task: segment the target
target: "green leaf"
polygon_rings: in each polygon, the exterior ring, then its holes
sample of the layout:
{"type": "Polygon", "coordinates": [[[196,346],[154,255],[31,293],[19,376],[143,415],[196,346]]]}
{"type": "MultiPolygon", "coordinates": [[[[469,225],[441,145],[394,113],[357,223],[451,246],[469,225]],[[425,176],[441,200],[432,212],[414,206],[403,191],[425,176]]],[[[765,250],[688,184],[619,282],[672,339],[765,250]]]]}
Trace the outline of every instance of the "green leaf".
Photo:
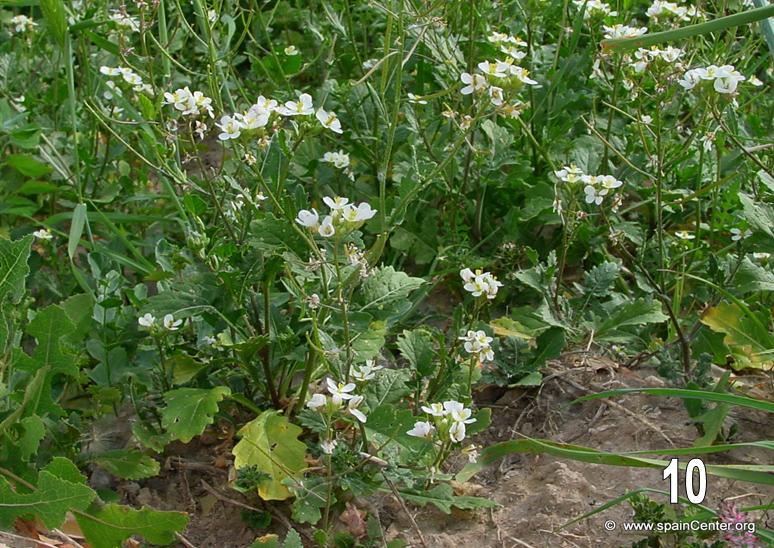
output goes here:
{"type": "Polygon", "coordinates": [[[51,167],[35,158],[34,156],[27,154],[12,154],[6,157],[5,162],[10,166],[23,175],[30,177],[41,177],[50,173],[51,171],[51,167]]]}
{"type": "Polygon", "coordinates": [[[164,545],[168,545],[176,540],[175,533],[183,531],[188,523],[188,518],[184,513],[171,511],[160,511],[145,507],[139,510],[116,504],[108,504],[92,515],[80,513],[76,515],[77,522],[92,548],[115,548],[123,545],[124,541],[134,535],[140,535],[149,543],[164,545]]]}
{"type": "Polygon", "coordinates": [[[410,331],[405,329],[399,337],[396,344],[403,356],[421,376],[429,376],[435,369],[435,352],[433,344],[433,337],[431,332],[425,329],[416,329],[410,331]]]}
{"type": "Polygon", "coordinates": [[[40,8],[42,12],[45,23],[59,47],[64,47],[65,40],[68,26],[64,6],[62,0],[40,0],[40,8]]]}
{"type": "Polygon", "coordinates": [[[22,432],[15,441],[16,446],[16,450],[20,459],[24,461],[28,460],[31,456],[37,452],[40,442],[45,435],[45,427],[41,418],[36,415],[30,415],[18,421],[22,432]]]}
{"type": "Polygon", "coordinates": [[[74,210],[69,232],[68,243],[68,257],[72,260],[79,244],[85,226],[87,214],[87,205],[82,203],[77,205],[74,210]]]}
{"type": "MultiPolygon", "coordinates": [[[[303,485],[290,478],[285,480],[285,483],[295,498],[292,505],[292,520],[297,523],[307,523],[314,525],[318,523],[322,517],[322,509],[326,506],[328,499],[328,479],[323,477],[311,477],[304,480],[303,485]]],[[[335,503],[335,497],[331,504],[335,503]]]]}
{"type": "Polygon", "coordinates": [[[774,273],[767,269],[753,262],[749,257],[745,257],[741,263],[734,279],[735,287],[743,293],[755,291],[774,291],[774,273]]]}
{"type": "Polygon", "coordinates": [[[234,465],[237,470],[247,466],[256,466],[270,477],[258,484],[258,495],[265,500],[283,500],[290,497],[290,492],[283,482],[286,478],[301,479],[301,472],[306,466],[305,459],[306,445],[297,439],[303,429],[291,423],[276,410],[267,410],[239,430],[238,434],[241,438],[232,451],[235,458],[234,465]]]}
{"type": "Polygon", "coordinates": [[[210,389],[183,388],[170,391],[164,394],[164,399],[167,405],[162,411],[162,425],[174,438],[187,443],[194,437],[200,435],[208,425],[214,421],[214,416],[218,410],[218,403],[231,393],[230,388],[221,386],[210,389]]]}
{"type": "Polygon", "coordinates": [[[771,366],[773,357],[774,339],[765,326],[769,324],[744,313],[741,307],[736,304],[720,303],[719,305],[706,310],[700,319],[701,323],[707,326],[715,332],[725,333],[724,343],[728,346],[736,361],[731,365],[736,369],[742,369],[746,367],[766,369],[771,366]]]}
{"type": "Polygon", "coordinates": [[[28,260],[31,250],[33,236],[27,236],[19,240],[13,241],[0,239],[0,355],[4,354],[11,343],[10,339],[12,332],[12,317],[15,309],[15,305],[19,304],[25,292],[25,281],[29,271],[28,260]]]}
{"type": "Polygon", "coordinates": [[[4,478],[0,476],[0,528],[10,528],[17,517],[35,516],[40,518],[44,525],[50,529],[61,526],[64,521],[68,511],[77,510],[85,510],[96,496],[95,492],[87,486],[62,479],[45,470],[39,472],[36,490],[30,493],[22,493],[14,490],[4,478]]]}
{"type": "Polygon", "coordinates": [[[407,433],[418,419],[414,417],[410,410],[387,404],[372,409],[368,416],[368,421],[365,426],[368,432],[382,436],[385,441],[392,441],[404,447],[417,451],[429,449],[430,445],[426,440],[408,435],[407,433]]]}
{"type": "Polygon", "coordinates": [[[622,327],[665,322],[669,317],[662,313],[660,303],[640,298],[636,300],[629,302],[615,309],[614,313],[597,328],[595,337],[599,340],[603,340],[608,336],[622,327]]]}
{"type": "Polygon", "coordinates": [[[585,294],[597,297],[603,297],[609,295],[614,284],[619,277],[620,267],[617,263],[611,262],[604,262],[596,266],[585,275],[583,289],[585,294]]]}
{"type": "Polygon", "coordinates": [[[761,203],[757,203],[749,196],[743,193],[739,193],[739,198],[743,208],[742,214],[747,221],[752,229],[757,232],[762,232],[772,238],[774,238],[774,210],[771,206],[761,203]]]}
{"type": "Polygon", "coordinates": [[[89,461],[96,464],[110,473],[122,479],[134,480],[142,479],[158,475],[160,468],[159,462],[149,456],[137,451],[125,450],[114,450],[92,457],[89,461]]]}
{"type": "Polygon", "coordinates": [[[384,321],[374,321],[369,324],[368,329],[355,335],[351,341],[351,347],[357,362],[364,362],[377,356],[385,343],[385,338],[387,334],[387,327],[384,321]]]}
{"type": "Polygon", "coordinates": [[[18,367],[31,373],[45,367],[49,369],[51,373],[63,373],[73,377],[78,377],[79,370],[73,353],[64,345],[75,331],[75,327],[65,311],[59,305],[51,305],[41,310],[28,326],[26,332],[37,340],[37,345],[31,357],[21,351],[17,352],[18,367]]]}
{"type": "Polygon", "coordinates": [[[498,507],[497,503],[484,498],[469,496],[455,496],[452,487],[447,484],[443,483],[437,485],[431,489],[426,491],[414,490],[404,490],[400,491],[401,496],[407,500],[419,506],[424,507],[428,504],[432,504],[446,514],[450,514],[452,507],[468,510],[498,507]]]}
{"type": "MultiPolygon", "coordinates": [[[[498,443],[485,448],[479,456],[478,462],[469,464],[458,473],[455,480],[465,482],[489,465],[509,454],[526,452],[539,454],[544,453],[581,462],[618,466],[656,468],[662,469],[667,466],[668,461],[657,459],[634,457],[624,454],[609,453],[591,448],[536,439],[527,438],[498,443]]],[[[721,465],[707,464],[706,469],[707,473],[720,477],[774,486],[774,466],[766,465],[721,465]]],[[[680,462],[680,468],[684,469],[689,462],[680,462]]]]}
{"type": "Polygon", "coordinates": [[[712,402],[719,402],[728,403],[737,406],[746,407],[763,411],[774,413],[774,404],[766,401],[732,394],[709,391],[681,389],[675,388],[626,388],[606,391],[585,396],[578,398],[570,403],[576,403],[615,396],[632,394],[633,393],[641,393],[659,396],[702,400],[712,402]]]}
{"type": "Polygon", "coordinates": [[[377,268],[364,282],[360,292],[363,302],[362,311],[371,310],[384,310],[393,302],[407,299],[410,293],[417,289],[425,283],[423,279],[409,276],[403,272],[396,271],[392,266],[377,268]]]}

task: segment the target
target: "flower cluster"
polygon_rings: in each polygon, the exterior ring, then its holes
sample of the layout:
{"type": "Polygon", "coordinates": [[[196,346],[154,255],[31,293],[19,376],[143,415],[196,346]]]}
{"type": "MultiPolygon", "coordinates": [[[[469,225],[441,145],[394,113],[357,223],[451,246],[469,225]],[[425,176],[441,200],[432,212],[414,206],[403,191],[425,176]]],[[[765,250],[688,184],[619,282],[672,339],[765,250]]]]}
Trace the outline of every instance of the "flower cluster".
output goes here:
{"type": "Polygon", "coordinates": [[[574,165],[570,165],[554,172],[555,176],[561,181],[569,183],[582,182],[584,186],[585,199],[586,203],[600,205],[605,197],[612,190],[622,186],[623,182],[610,175],[588,175],[583,173],[582,170],[574,165]]]}
{"type": "Polygon", "coordinates": [[[345,406],[346,413],[350,414],[362,423],[367,423],[367,416],[358,408],[364,400],[363,396],[357,395],[354,392],[357,386],[353,383],[338,383],[330,378],[326,378],[326,385],[329,396],[320,393],[314,394],[306,404],[307,407],[314,410],[333,412],[345,406]]]}
{"type": "Polygon", "coordinates": [[[648,49],[644,48],[639,48],[634,54],[635,60],[631,63],[635,72],[640,73],[644,72],[650,64],[656,61],[662,61],[668,65],[672,65],[685,55],[684,50],[670,46],[663,49],[658,48],[654,46],[648,49]]]}
{"type": "Polygon", "coordinates": [[[351,373],[354,379],[359,382],[365,382],[374,379],[377,371],[382,370],[383,366],[376,365],[374,360],[366,360],[365,364],[361,366],[353,366],[351,373]]]}
{"type": "Polygon", "coordinates": [[[462,442],[466,435],[466,425],[474,423],[476,419],[472,417],[472,411],[459,402],[452,400],[441,403],[434,403],[428,406],[422,406],[422,410],[430,416],[428,421],[417,421],[412,429],[406,432],[411,436],[431,440],[437,435],[441,441],[462,442]]]}
{"type": "Polygon", "coordinates": [[[10,19],[10,23],[13,27],[13,33],[18,34],[29,32],[33,31],[37,24],[33,19],[25,15],[16,15],[10,19]]]}
{"type": "Polygon", "coordinates": [[[314,208],[310,210],[300,210],[296,218],[296,222],[304,227],[316,230],[320,236],[328,238],[334,236],[337,228],[342,226],[351,227],[368,220],[374,217],[377,211],[371,208],[370,204],[363,202],[356,206],[354,203],[349,203],[349,199],[341,197],[324,197],[323,201],[330,209],[330,214],[325,216],[321,221],[318,213],[314,208]]]}
{"type": "Polygon", "coordinates": [[[729,531],[724,534],[723,538],[731,546],[738,547],[751,548],[757,545],[758,540],[754,533],[754,524],[750,522],[749,517],[746,513],[740,511],[732,501],[722,502],[718,516],[720,522],[729,525],[729,531]]]}
{"type": "Polygon", "coordinates": [[[488,336],[483,330],[474,331],[470,329],[465,336],[459,337],[459,340],[464,341],[464,348],[467,353],[476,357],[480,362],[493,361],[495,356],[491,346],[493,338],[488,336]]]}
{"type": "MultiPolygon", "coordinates": [[[[182,319],[178,319],[176,320],[172,314],[166,314],[162,320],[162,324],[163,328],[169,331],[177,331],[182,324],[182,319]]],[[[146,313],[138,319],[138,324],[143,328],[150,330],[154,329],[156,324],[157,319],[151,313],[146,313]]]]}
{"type": "Polygon", "coordinates": [[[469,268],[465,268],[460,271],[460,275],[464,283],[464,289],[470,293],[475,297],[486,295],[487,299],[491,300],[495,298],[499,289],[503,284],[497,280],[495,276],[488,272],[483,272],[480,268],[474,272],[469,268]]]}
{"type": "Polygon", "coordinates": [[[662,0],[654,0],[646,13],[647,16],[656,20],[660,18],[675,19],[678,21],[690,21],[691,18],[698,15],[698,9],[694,6],[681,6],[676,3],[662,0]]]}
{"type": "Polygon", "coordinates": [[[719,93],[730,94],[735,92],[739,83],[747,79],[731,65],[724,65],[719,67],[715,65],[710,65],[703,68],[696,68],[686,71],[683,76],[678,82],[684,89],[689,90],[693,89],[703,81],[712,81],[714,90],[719,93]]]}
{"type": "Polygon", "coordinates": [[[336,168],[344,172],[350,180],[354,180],[354,175],[350,166],[350,156],[342,150],[331,152],[325,152],[321,160],[322,162],[331,164],[336,168]]]}
{"type": "Polygon", "coordinates": [[[582,9],[585,4],[584,19],[589,19],[598,16],[606,17],[607,16],[617,16],[619,12],[611,10],[610,6],[600,0],[573,0],[574,5],[580,9],[582,9]]]}
{"type": "Polygon", "coordinates": [[[621,24],[615,24],[611,26],[603,25],[604,37],[607,39],[615,39],[632,38],[641,36],[648,32],[647,27],[633,27],[621,24]]]}
{"type": "Polygon", "coordinates": [[[163,105],[173,105],[175,109],[179,111],[184,115],[197,116],[203,112],[206,112],[210,118],[214,118],[214,113],[212,105],[212,99],[205,96],[202,92],[198,91],[191,92],[188,86],[178,89],[171,93],[165,91],[163,105]]]}
{"type": "Polygon", "coordinates": [[[526,57],[526,53],[520,50],[527,47],[527,43],[517,37],[502,33],[494,32],[488,36],[488,41],[499,46],[501,52],[518,61],[526,57]]]}
{"type": "Polygon", "coordinates": [[[119,29],[134,32],[140,32],[140,23],[138,19],[127,14],[125,10],[118,9],[112,11],[109,17],[110,20],[114,22],[119,29]]]}
{"type": "MultiPolygon", "coordinates": [[[[143,92],[153,95],[153,88],[148,84],[144,83],[142,78],[130,68],[124,67],[117,67],[101,66],[99,70],[101,74],[108,76],[120,76],[126,84],[130,85],[135,92],[143,92]]],[[[108,81],[108,87],[114,89],[113,81],[108,81]]]]}
{"type": "Polygon", "coordinates": [[[218,138],[223,141],[238,139],[243,131],[257,129],[267,126],[273,113],[285,117],[304,117],[314,115],[322,126],[338,134],[343,134],[341,123],[335,113],[319,108],[315,111],[312,98],[308,93],[299,94],[297,101],[288,101],[280,105],[276,100],[259,97],[256,103],[251,106],[244,112],[231,115],[224,115],[217,126],[222,130],[218,138]]]}

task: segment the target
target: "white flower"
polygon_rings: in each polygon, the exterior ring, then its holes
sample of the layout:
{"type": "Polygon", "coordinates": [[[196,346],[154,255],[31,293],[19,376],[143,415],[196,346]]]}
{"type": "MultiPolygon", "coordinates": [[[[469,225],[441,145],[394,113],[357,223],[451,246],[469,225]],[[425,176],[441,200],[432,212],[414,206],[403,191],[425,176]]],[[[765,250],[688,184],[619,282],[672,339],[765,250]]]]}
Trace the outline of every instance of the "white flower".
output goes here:
{"type": "Polygon", "coordinates": [[[503,89],[495,86],[491,86],[488,91],[489,93],[491,103],[495,106],[502,106],[504,102],[503,89]]]}
{"type": "Polygon", "coordinates": [[[341,169],[346,169],[350,164],[350,159],[349,154],[345,153],[342,149],[337,152],[327,152],[323,155],[322,160],[324,162],[333,164],[336,168],[341,169]]]}
{"type": "Polygon", "coordinates": [[[112,21],[116,23],[117,27],[128,30],[132,32],[140,32],[140,24],[138,20],[119,10],[113,10],[109,18],[112,21]]]}
{"type": "Polygon", "coordinates": [[[745,77],[738,73],[732,75],[719,77],[714,80],[713,85],[714,89],[719,93],[728,94],[734,93],[736,91],[738,83],[746,79],[745,77]]]}
{"type": "Polygon", "coordinates": [[[464,289],[469,292],[475,297],[479,297],[485,294],[488,299],[494,299],[499,289],[503,284],[496,279],[491,273],[476,269],[475,273],[468,268],[460,270],[460,275],[464,282],[464,289]]]}
{"type": "Polygon", "coordinates": [[[607,189],[597,190],[594,186],[590,185],[586,185],[584,188],[585,198],[586,203],[599,205],[602,203],[604,196],[608,192],[607,189]]]}
{"type": "Polygon", "coordinates": [[[311,409],[317,409],[326,405],[327,403],[327,399],[325,395],[317,393],[313,395],[305,406],[311,409]]]}
{"type": "Polygon", "coordinates": [[[521,66],[511,65],[510,70],[511,74],[519,80],[524,83],[530,85],[536,85],[539,83],[529,77],[529,71],[521,66]]]}
{"type": "Polygon", "coordinates": [[[316,117],[323,127],[327,128],[336,133],[340,134],[344,133],[343,132],[340,121],[335,113],[326,111],[322,108],[319,108],[316,112],[316,117]]]}
{"type": "MultiPolygon", "coordinates": [[[[109,76],[117,76],[121,75],[121,69],[117,67],[115,67],[101,66],[99,70],[101,74],[109,76]]],[[[166,93],[165,96],[167,95],[166,93]]]]}
{"type": "Polygon", "coordinates": [[[305,227],[310,228],[317,228],[319,221],[319,215],[315,209],[310,210],[300,210],[295,220],[299,224],[305,227]]]}
{"type": "Polygon", "coordinates": [[[515,60],[518,61],[526,57],[526,53],[519,50],[517,46],[507,44],[500,47],[500,51],[515,60]]]}
{"type": "Polygon", "coordinates": [[[470,444],[461,450],[462,455],[467,455],[469,463],[476,463],[478,459],[479,455],[476,445],[470,444]]]}
{"type": "Polygon", "coordinates": [[[683,240],[692,240],[696,237],[694,233],[687,231],[676,231],[675,234],[676,237],[683,240]]]}
{"type": "Polygon", "coordinates": [[[214,25],[218,20],[218,15],[216,11],[217,10],[211,9],[207,11],[207,18],[210,25],[214,25]]]}
{"type": "Polygon", "coordinates": [[[645,27],[640,27],[638,28],[620,24],[616,24],[612,26],[603,25],[604,35],[605,39],[614,39],[631,38],[641,36],[649,30],[645,27]]]}
{"type": "Polygon", "coordinates": [[[300,54],[299,50],[293,45],[291,45],[284,48],[284,54],[287,56],[295,56],[300,54]]]}
{"type": "Polygon", "coordinates": [[[483,330],[474,331],[470,329],[465,336],[459,337],[459,340],[464,341],[464,348],[468,354],[475,355],[482,362],[494,360],[494,353],[491,347],[491,345],[493,338],[488,336],[483,330]]]}
{"type": "Polygon", "coordinates": [[[464,422],[454,422],[451,427],[449,431],[449,436],[453,442],[461,442],[465,439],[466,433],[466,427],[464,422]]]}
{"type": "Polygon", "coordinates": [[[328,455],[332,454],[337,445],[336,440],[331,440],[329,441],[324,441],[320,442],[320,446],[323,453],[328,455]]]}
{"type": "Polygon", "coordinates": [[[204,140],[206,131],[207,132],[208,128],[206,124],[196,119],[194,133],[196,133],[200,140],[204,140]]]}
{"type": "Polygon", "coordinates": [[[323,198],[323,202],[330,208],[332,212],[336,213],[344,209],[349,202],[347,198],[342,197],[338,197],[332,198],[327,196],[323,198]]]}
{"type": "Polygon", "coordinates": [[[696,69],[692,69],[685,72],[683,76],[677,83],[686,90],[690,90],[700,83],[702,79],[700,72],[696,69]]]}
{"type": "Polygon", "coordinates": [[[53,236],[49,229],[40,229],[38,230],[37,230],[32,233],[34,237],[43,240],[49,240],[53,239],[53,236]]]}
{"type": "Polygon", "coordinates": [[[270,112],[266,110],[253,108],[251,107],[246,113],[239,115],[239,122],[243,129],[248,130],[257,129],[267,126],[270,116],[270,112]]]}
{"type": "Polygon", "coordinates": [[[579,168],[573,164],[569,166],[563,166],[563,168],[559,170],[554,172],[555,176],[560,180],[569,183],[573,183],[579,181],[583,175],[583,171],[579,168]]]}
{"type": "Polygon", "coordinates": [[[597,15],[610,16],[616,16],[617,12],[610,9],[610,7],[600,0],[573,0],[573,2],[578,8],[582,8],[585,4],[584,19],[589,19],[597,15]]]}
{"type": "Polygon", "coordinates": [[[357,207],[356,218],[356,222],[360,222],[369,220],[373,218],[376,214],[377,210],[372,209],[370,205],[366,202],[361,202],[357,207]]]}
{"type": "Polygon", "coordinates": [[[410,103],[416,104],[420,104],[424,105],[428,103],[428,102],[421,97],[409,92],[408,95],[408,99],[410,103]]]}
{"type": "Polygon", "coordinates": [[[257,99],[255,103],[251,108],[252,110],[253,108],[267,111],[272,112],[276,110],[278,104],[276,100],[272,99],[266,98],[261,94],[257,99]]]}
{"type": "Polygon", "coordinates": [[[749,237],[753,234],[751,230],[747,229],[743,231],[738,228],[731,228],[730,231],[732,235],[731,240],[734,241],[739,241],[749,237]]]}
{"type": "Polygon", "coordinates": [[[442,404],[440,403],[433,403],[429,406],[421,406],[421,410],[435,417],[441,417],[445,416],[446,412],[442,404]]]}
{"type": "Polygon", "coordinates": [[[487,88],[487,82],[485,77],[477,74],[471,74],[464,72],[461,76],[461,80],[466,86],[459,91],[464,95],[466,95],[483,90],[487,88]]]}
{"type": "Polygon", "coordinates": [[[318,229],[319,235],[326,238],[332,237],[335,233],[335,229],[333,225],[333,219],[331,215],[327,215],[323,220],[318,229]]]}
{"type": "Polygon", "coordinates": [[[363,423],[367,423],[367,418],[365,414],[357,408],[364,400],[363,396],[353,395],[349,400],[347,406],[347,411],[355,417],[359,422],[363,423]]]}
{"type": "Polygon", "coordinates": [[[365,364],[361,366],[357,366],[353,367],[352,372],[352,377],[356,380],[360,382],[364,382],[375,378],[375,372],[382,369],[384,367],[375,365],[373,360],[367,360],[365,364]]]}
{"type": "Polygon", "coordinates": [[[610,190],[618,188],[622,186],[623,182],[610,175],[603,175],[597,177],[597,181],[601,184],[603,188],[610,190]]]}
{"type": "Polygon", "coordinates": [[[757,76],[753,75],[748,80],[750,84],[756,87],[759,87],[764,85],[764,84],[757,76]]]}
{"type": "Polygon", "coordinates": [[[755,252],[752,254],[753,258],[757,260],[764,261],[769,259],[771,254],[770,253],[762,252],[755,252]]]}
{"type": "Polygon", "coordinates": [[[309,94],[304,93],[299,96],[298,101],[287,101],[284,105],[277,108],[278,113],[284,116],[288,116],[309,115],[314,114],[314,110],[312,98],[309,94]]]}
{"type": "Polygon", "coordinates": [[[432,438],[435,428],[432,424],[426,421],[416,421],[414,427],[406,433],[410,436],[428,439],[432,438]]]}
{"type": "Polygon", "coordinates": [[[141,327],[150,329],[155,323],[156,319],[151,313],[146,313],[138,319],[138,323],[141,327]]]}
{"type": "Polygon", "coordinates": [[[238,119],[227,115],[222,117],[219,124],[215,124],[222,130],[218,137],[222,141],[226,141],[230,139],[235,139],[239,138],[241,134],[242,126],[238,119]]]}
{"type": "Polygon", "coordinates": [[[483,61],[477,65],[479,70],[485,75],[490,77],[501,78],[505,78],[507,74],[508,69],[508,65],[499,61],[495,62],[483,61]]]}
{"type": "Polygon", "coordinates": [[[31,18],[24,15],[18,15],[11,18],[10,22],[14,27],[14,33],[18,34],[32,31],[38,24],[31,18]]]}
{"type": "Polygon", "coordinates": [[[174,316],[171,314],[166,314],[163,319],[163,327],[170,331],[177,331],[182,323],[182,319],[175,320],[174,316]]]}
{"type": "Polygon", "coordinates": [[[354,383],[337,383],[330,378],[326,379],[327,388],[332,397],[332,401],[336,406],[340,406],[344,400],[348,400],[356,396],[350,393],[355,390],[356,386],[354,383]]]}

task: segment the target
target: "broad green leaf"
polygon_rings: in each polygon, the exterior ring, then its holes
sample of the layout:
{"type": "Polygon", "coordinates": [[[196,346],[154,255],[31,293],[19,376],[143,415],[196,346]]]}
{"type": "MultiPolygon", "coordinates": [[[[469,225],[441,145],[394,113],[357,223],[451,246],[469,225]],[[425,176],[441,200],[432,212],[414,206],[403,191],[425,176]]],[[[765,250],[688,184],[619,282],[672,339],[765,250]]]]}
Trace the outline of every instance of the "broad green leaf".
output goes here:
{"type": "Polygon", "coordinates": [[[740,265],[734,278],[735,286],[738,290],[744,293],[754,291],[774,291],[774,273],[758,264],[752,261],[749,257],[745,257],[740,265]]]}
{"type": "Polygon", "coordinates": [[[583,290],[585,294],[597,297],[603,297],[608,295],[616,281],[619,279],[620,267],[616,262],[604,262],[596,266],[586,273],[583,285],[583,290]]]}
{"type": "Polygon", "coordinates": [[[116,504],[107,504],[93,514],[76,513],[77,522],[92,548],[114,548],[122,546],[125,541],[132,536],[137,535],[142,536],[147,542],[159,545],[168,545],[176,540],[175,533],[183,531],[188,523],[188,517],[183,512],[165,511],[160,511],[145,507],[139,510],[116,504]]]}
{"type": "Polygon", "coordinates": [[[205,428],[214,421],[214,416],[218,410],[218,403],[231,393],[230,388],[221,386],[210,389],[183,388],[170,391],[164,394],[166,406],[162,411],[162,425],[174,438],[187,443],[194,437],[202,434],[205,428]]]}
{"type": "Polygon", "coordinates": [[[68,257],[72,260],[79,244],[85,225],[87,217],[87,209],[86,204],[81,203],[76,206],[73,213],[68,240],[68,257]]]}
{"type": "Polygon", "coordinates": [[[762,232],[772,238],[774,238],[774,210],[771,206],[761,203],[757,203],[749,196],[743,193],[739,193],[739,198],[743,208],[742,214],[747,221],[753,231],[762,232]]]}
{"type": "Polygon", "coordinates": [[[39,473],[35,491],[28,493],[18,492],[2,477],[0,477],[0,528],[10,528],[16,518],[34,516],[39,517],[45,526],[50,529],[61,526],[64,521],[68,511],[77,510],[85,510],[96,496],[95,492],[87,486],[62,479],[45,470],[39,473]]]}
{"type": "Polygon", "coordinates": [[[400,491],[401,496],[407,500],[419,506],[424,507],[428,504],[432,504],[444,513],[451,514],[452,507],[456,507],[464,510],[469,510],[485,508],[493,508],[499,505],[495,502],[484,498],[469,496],[455,496],[451,486],[445,483],[441,483],[428,490],[404,490],[400,491]]]}
{"type": "Polygon", "coordinates": [[[25,291],[25,281],[29,272],[28,259],[30,254],[33,237],[27,236],[19,240],[13,241],[0,239],[0,355],[2,355],[11,343],[12,325],[12,319],[15,307],[21,300],[25,291]]]}
{"type": "Polygon", "coordinates": [[[774,359],[774,339],[765,326],[769,322],[756,321],[742,310],[737,304],[722,303],[705,311],[700,320],[705,325],[716,332],[725,333],[724,342],[733,354],[736,362],[731,365],[736,369],[742,369],[748,367],[766,369],[770,368],[774,359]]]}
{"type": "Polygon", "coordinates": [[[669,319],[661,310],[661,305],[656,301],[650,301],[643,299],[637,299],[615,309],[614,313],[597,327],[595,338],[599,340],[604,340],[606,336],[610,335],[622,327],[664,322],[669,319]]]}
{"type": "Polygon", "coordinates": [[[392,266],[377,268],[364,282],[360,291],[363,301],[362,311],[381,310],[394,301],[406,299],[410,293],[425,283],[423,279],[409,276],[403,272],[396,271],[392,266]]]}
{"type": "Polygon", "coordinates": [[[137,451],[125,450],[114,450],[92,457],[90,460],[110,473],[122,479],[133,480],[143,479],[157,475],[160,469],[159,462],[149,456],[137,451]]]}
{"type": "Polygon", "coordinates": [[[21,432],[15,442],[15,448],[21,460],[26,461],[37,452],[40,443],[45,435],[45,427],[41,418],[37,415],[32,414],[21,419],[18,424],[21,429],[21,432]]]}
{"type": "Polygon", "coordinates": [[[366,430],[373,434],[378,434],[385,441],[392,441],[406,448],[416,451],[428,450],[430,446],[427,441],[407,434],[417,420],[425,420],[415,417],[409,409],[387,404],[371,409],[366,426],[366,430]]]}
{"type": "MultiPolygon", "coordinates": [[[[322,518],[322,511],[325,507],[328,501],[329,483],[327,478],[323,477],[312,477],[305,479],[301,485],[291,477],[283,481],[295,498],[292,504],[292,520],[297,523],[308,523],[315,526],[322,518]]],[[[335,495],[332,495],[334,499],[331,504],[335,504],[335,495]]]]}
{"type": "MultiPolygon", "coordinates": [[[[536,330],[524,325],[518,321],[508,317],[502,317],[491,321],[490,325],[495,335],[502,337],[508,337],[517,338],[525,341],[532,342],[535,340],[536,330]]],[[[536,331],[548,329],[548,326],[544,325],[536,331]]]]}
{"type": "Polygon", "coordinates": [[[384,321],[375,321],[370,323],[368,329],[357,334],[351,339],[351,347],[357,362],[362,363],[377,356],[385,343],[385,338],[387,334],[387,327],[384,321]]]}
{"type": "Polygon", "coordinates": [[[396,344],[402,355],[421,376],[428,376],[436,369],[435,364],[435,352],[433,343],[434,341],[432,333],[425,329],[415,329],[410,331],[405,329],[399,337],[396,344]]]}
{"type": "Polygon", "coordinates": [[[51,305],[41,310],[28,326],[26,332],[37,340],[37,345],[31,356],[21,351],[17,351],[18,367],[31,373],[45,367],[52,373],[63,373],[75,378],[79,372],[75,357],[66,344],[75,331],[75,327],[65,311],[59,305],[51,305]]]}
{"type": "Polygon", "coordinates": [[[6,157],[5,162],[10,166],[20,173],[29,177],[41,177],[51,172],[51,167],[29,154],[12,154],[6,157]]]}
{"type": "Polygon", "coordinates": [[[283,500],[289,498],[291,494],[283,482],[286,478],[301,479],[301,472],[306,466],[305,459],[306,445],[297,439],[303,429],[291,423],[276,410],[267,410],[239,430],[238,434],[241,438],[232,451],[235,458],[234,465],[237,470],[247,466],[256,466],[270,477],[258,484],[258,495],[265,500],[283,500]]]}

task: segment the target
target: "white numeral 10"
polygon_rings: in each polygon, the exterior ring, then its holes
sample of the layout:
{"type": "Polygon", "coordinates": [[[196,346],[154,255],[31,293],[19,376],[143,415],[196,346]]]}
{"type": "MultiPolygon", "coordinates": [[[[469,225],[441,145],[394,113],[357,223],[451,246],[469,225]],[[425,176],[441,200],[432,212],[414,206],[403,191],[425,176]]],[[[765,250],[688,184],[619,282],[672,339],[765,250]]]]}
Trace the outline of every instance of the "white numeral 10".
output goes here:
{"type": "MultiPolygon", "coordinates": [[[[706,471],[704,463],[701,459],[691,459],[686,466],[685,488],[687,497],[690,502],[696,504],[702,503],[706,495],[706,471]],[[698,489],[694,492],[694,469],[698,470],[698,489]]],[[[672,458],[668,466],[663,471],[663,479],[670,479],[670,503],[674,504],[678,502],[678,458],[672,458]]]]}

